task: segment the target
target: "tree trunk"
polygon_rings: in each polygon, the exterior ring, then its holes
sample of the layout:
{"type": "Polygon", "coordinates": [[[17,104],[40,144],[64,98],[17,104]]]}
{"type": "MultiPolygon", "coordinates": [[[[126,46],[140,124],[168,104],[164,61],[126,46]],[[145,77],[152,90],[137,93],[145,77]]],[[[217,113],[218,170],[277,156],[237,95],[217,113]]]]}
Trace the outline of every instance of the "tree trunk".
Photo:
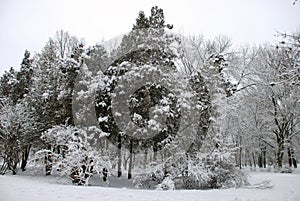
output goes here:
{"type": "Polygon", "coordinates": [[[124,154],[124,157],[123,160],[124,162],[123,162],[124,164],[123,164],[124,170],[127,170],[127,164],[130,157],[130,155],[128,157],[126,156],[126,154],[124,154]],[[127,157],[127,158],[126,157],[127,157]]]}
{"type": "Polygon", "coordinates": [[[5,149],[9,151],[6,151],[6,160],[8,168],[8,169],[12,171],[13,175],[16,175],[17,173],[17,165],[19,162],[19,153],[16,148],[11,147],[7,147],[9,148],[5,149]]]}
{"type": "Polygon", "coordinates": [[[0,169],[0,175],[4,175],[8,169],[8,165],[6,161],[5,162],[5,158],[4,161],[0,169]]]}
{"type": "Polygon", "coordinates": [[[13,165],[10,169],[12,170],[12,174],[15,175],[17,174],[17,164],[13,164],[13,165]]]}
{"type": "Polygon", "coordinates": [[[292,149],[288,148],[288,157],[289,167],[292,167],[293,165],[292,159],[293,161],[291,150],[292,149]]]}
{"type": "Polygon", "coordinates": [[[266,148],[267,150],[266,146],[264,146],[262,152],[263,162],[262,160],[263,164],[263,167],[266,168],[266,162],[267,164],[266,159],[266,152],[267,152],[266,148]]]}
{"type": "Polygon", "coordinates": [[[22,154],[21,169],[23,171],[25,171],[27,163],[27,162],[29,155],[31,147],[31,144],[29,145],[23,150],[22,154]]]}
{"type": "Polygon", "coordinates": [[[258,156],[258,167],[261,168],[263,167],[263,156],[261,152],[258,156]]]}
{"type": "Polygon", "coordinates": [[[156,162],[157,158],[157,152],[158,150],[156,146],[154,144],[153,149],[153,162],[156,162]]]}
{"type": "Polygon", "coordinates": [[[13,157],[9,159],[8,166],[9,170],[11,170],[14,176],[15,175],[17,174],[17,165],[19,161],[17,157],[14,155],[13,157]]]}
{"type": "Polygon", "coordinates": [[[153,161],[153,154],[149,154],[149,159],[150,165],[153,161]]]}
{"type": "Polygon", "coordinates": [[[294,151],[293,148],[289,147],[288,150],[288,157],[289,165],[290,167],[294,166],[294,168],[297,168],[297,162],[294,155],[294,151]]]}
{"type": "MultiPolygon", "coordinates": [[[[247,167],[248,166],[249,156],[249,151],[246,147],[244,154],[244,166],[247,167]]],[[[250,164],[252,162],[249,162],[249,166],[250,164]]]]}
{"type": "Polygon", "coordinates": [[[297,162],[295,158],[293,158],[293,164],[294,168],[297,168],[297,162]]]}
{"type": "Polygon", "coordinates": [[[136,168],[135,167],[136,161],[136,155],[134,153],[132,154],[133,156],[132,169],[136,168]]]}
{"type": "Polygon", "coordinates": [[[242,140],[240,136],[239,143],[239,157],[238,155],[239,162],[238,165],[239,163],[239,168],[242,169],[242,140]]]}
{"type": "Polygon", "coordinates": [[[278,146],[276,160],[277,166],[280,170],[283,166],[283,159],[284,151],[284,147],[283,143],[279,143],[278,146]]]}
{"type": "Polygon", "coordinates": [[[252,164],[253,166],[250,154],[249,155],[249,164],[252,169],[252,164]]]}
{"type": "Polygon", "coordinates": [[[121,164],[122,166],[122,157],[121,150],[122,146],[121,141],[121,136],[119,133],[118,140],[118,148],[117,152],[118,160],[117,167],[118,165],[117,169],[118,167],[117,173],[118,171],[117,176],[120,177],[122,176],[121,164]]]}
{"type": "Polygon", "coordinates": [[[106,182],[106,180],[107,182],[108,172],[107,168],[103,168],[102,172],[103,174],[103,182],[106,182]]]}
{"type": "MultiPolygon", "coordinates": [[[[47,153],[45,157],[45,166],[46,176],[51,175],[52,169],[52,158],[51,154],[47,153]]],[[[48,150],[51,151],[51,145],[48,145],[48,150]]]]}
{"type": "Polygon", "coordinates": [[[145,169],[147,164],[148,151],[149,150],[145,149],[144,158],[143,164],[144,163],[143,165],[145,169]]]}
{"type": "Polygon", "coordinates": [[[256,165],[255,154],[256,153],[252,152],[253,164],[254,168],[256,168],[256,165]]]}
{"type": "Polygon", "coordinates": [[[132,170],[133,156],[133,149],[132,140],[130,143],[130,157],[129,161],[128,174],[128,179],[131,179],[132,177],[132,170]]]}

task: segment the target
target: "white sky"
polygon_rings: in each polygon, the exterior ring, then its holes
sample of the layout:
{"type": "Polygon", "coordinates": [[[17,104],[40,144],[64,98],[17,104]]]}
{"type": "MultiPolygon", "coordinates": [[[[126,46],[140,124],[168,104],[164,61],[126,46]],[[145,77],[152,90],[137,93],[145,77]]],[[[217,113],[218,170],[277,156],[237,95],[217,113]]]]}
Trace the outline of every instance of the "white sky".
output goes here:
{"type": "Polygon", "coordinates": [[[152,6],[156,5],[163,8],[165,16],[166,22],[174,25],[174,31],[182,33],[186,35],[200,33],[209,38],[222,34],[230,37],[235,45],[247,43],[249,44],[269,42],[273,41],[276,30],[289,33],[300,29],[300,1],[293,5],[293,0],[187,0],[180,1],[174,0],[87,0],[80,1],[73,0],[0,0],[0,73],[12,66],[19,68],[25,49],[28,49],[32,54],[41,50],[50,37],[54,35],[56,31],[62,29],[79,38],[84,38],[88,45],[92,45],[104,39],[107,40],[113,37],[124,33],[130,31],[140,10],[144,10],[148,16],[152,6]]]}

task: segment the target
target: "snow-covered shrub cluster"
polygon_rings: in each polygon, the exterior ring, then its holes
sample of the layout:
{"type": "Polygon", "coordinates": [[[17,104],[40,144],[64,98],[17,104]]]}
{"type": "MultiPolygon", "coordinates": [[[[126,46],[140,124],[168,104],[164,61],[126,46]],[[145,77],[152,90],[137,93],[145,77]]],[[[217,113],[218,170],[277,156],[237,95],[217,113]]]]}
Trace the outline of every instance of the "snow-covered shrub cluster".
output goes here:
{"type": "Polygon", "coordinates": [[[175,190],[175,184],[173,180],[169,177],[165,177],[161,183],[157,185],[156,190],[175,190]]]}
{"type": "Polygon", "coordinates": [[[141,188],[152,188],[157,187],[157,189],[168,190],[175,189],[200,189],[223,188],[240,187],[248,184],[248,176],[241,170],[235,166],[233,153],[223,148],[217,148],[209,153],[200,153],[190,156],[186,154],[179,154],[168,161],[152,168],[153,170],[147,174],[136,177],[134,181],[134,184],[141,188]]]}
{"type": "Polygon", "coordinates": [[[152,189],[154,188],[164,180],[164,173],[162,164],[161,164],[151,167],[147,172],[147,173],[136,176],[133,181],[134,186],[138,188],[143,188],[152,189]]]}
{"type": "Polygon", "coordinates": [[[237,168],[234,163],[234,157],[227,152],[223,152],[221,149],[216,149],[210,155],[197,154],[196,158],[192,160],[189,160],[188,167],[188,174],[184,176],[181,181],[182,183],[182,188],[202,189],[215,188],[219,188],[240,187],[248,183],[247,179],[247,175],[237,168]]]}
{"type": "Polygon", "coordinates": [[[75,185],[88,185],[89,178],[94,174],[100,173],[104,168],[109,169],[109,161],[104,157],[100,151],[93,148],[89,143],[88,135],[86,131],[82,129],[77,128],[73,126],[56,126],[43,133],[41,137],[44,141],[49,146],[48,149],[41,150],[36,153],[36,159],[42,159],[46,156],[45,165],[49,167],[48,170],[51,171],[55,169],[60,172],[61,175],[65,175],[69,177],[75,185]]]}
{"type": "Polygon", "coordinates": [[[0,99],[0,158],[3,159],[3,163],[0,169],[0,174],[5,174],[9,169],[13,174],[17,174],[17,167],[19,162],[21,162],[21,168],[24,172],[29,152],[31,144],[36,140],[37,136],[37,126],[36,119],[28,109],[24,103],[19,103],[15,105],[11,105],[8,100],[0,99]]]}

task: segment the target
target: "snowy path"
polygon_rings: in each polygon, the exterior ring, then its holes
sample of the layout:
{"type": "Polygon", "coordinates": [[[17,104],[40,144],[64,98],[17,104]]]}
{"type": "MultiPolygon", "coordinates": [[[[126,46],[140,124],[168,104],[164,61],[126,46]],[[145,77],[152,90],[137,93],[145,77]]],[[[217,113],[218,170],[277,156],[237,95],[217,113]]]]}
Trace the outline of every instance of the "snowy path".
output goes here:
{"type": "Polygon", "coordinates": [[[88,201],[158,201],[214,201],[274,201],[300,201],[300,174],[277,174],[269,172],[252,172],[250,181],[253,183],[259,183],[263,181],[270,180],[274,187],[271,189],[244,189],[246,188],[236,189],[208,190],[204,191],[188,190],[164,191],[140,190],[121,188],[98,187],[92,186],[87,187],[58,184],[39,177],[33,178],[30,176],[11,176],[13,175],[0,176],[0,201],[79,201],[83,200],[88,201]]]}

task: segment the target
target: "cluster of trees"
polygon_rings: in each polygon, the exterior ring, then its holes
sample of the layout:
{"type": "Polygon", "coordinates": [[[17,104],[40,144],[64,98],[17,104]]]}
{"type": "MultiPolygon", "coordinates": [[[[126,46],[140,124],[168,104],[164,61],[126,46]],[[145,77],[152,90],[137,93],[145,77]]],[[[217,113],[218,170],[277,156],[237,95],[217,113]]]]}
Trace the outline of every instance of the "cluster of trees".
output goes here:
{"type": "Polygon", "coordinates": [[[149,18],[141,11],[130,33],[123,36],[121,43],[108,51],[104,43],[89,47],[84,47],[84,42],[64,31],[58,31],[46,44],[41,52],[33,56],[26,50],[19,70],[11,69],[2,75],[0,81],[0,132],[1,174],[11,171],[16,175],[19,165],[24,172],[28,162],[44,164],[45,174],[50,176],[54,170],[68,176],[75,185],[86,185],[93,174],[102,174],[107,178],[107,170],[111,175],[122,176],[122,171],[128,169],[128,178],[132,179],[132,168],[144,169],[145,174],[134,179],[136,186],[147,187],[160,183],[159,188],[216,188],[224,186],[239,186],[247,183],[246,178],[239,169],[247,166],[256,167],[274,166],[276,171],[285,171],[285,167],[297,167],[300,143],[300,91],[300,34],[278,34],[279,44],[270,44],[257,47],[244,47],[233,49],[229,38],[221,36],[209,41],[202,36],[183,38],[166,32],[174,26],[165,23],[163,10],[153,6],[149,18]]]}
{"type": "Polygon", "coordinates": [[[278,33],[278,43],[262,45],[258,47],[243,47],[238,50],[232,50],[230,47],[230,41],[226,38],[217,38],[213,41],[206,41],[201,37],[194,37],[190,39],[190,45],[187,49],[190,60],[194,62],[194,66],[202,69],[209,55],[216,52],[226,57],[226,65],[223,77],[230,82],[229,89],[231,96],[228,96],[222,111],[225,114],[222,123],[223,131],[232,137],[232,139],[237,149],[236,156],[236,162],[239,167],[248,166],[266,167],[268,165],[274,165],[277,171],[283,171],[282,168],[286,166],[287,161],[289,167],[297,167],[297,149],[299,153],[299,62],[300,54],[299,43],[300,33],[295,33],[290,35],[278,33]]]}

